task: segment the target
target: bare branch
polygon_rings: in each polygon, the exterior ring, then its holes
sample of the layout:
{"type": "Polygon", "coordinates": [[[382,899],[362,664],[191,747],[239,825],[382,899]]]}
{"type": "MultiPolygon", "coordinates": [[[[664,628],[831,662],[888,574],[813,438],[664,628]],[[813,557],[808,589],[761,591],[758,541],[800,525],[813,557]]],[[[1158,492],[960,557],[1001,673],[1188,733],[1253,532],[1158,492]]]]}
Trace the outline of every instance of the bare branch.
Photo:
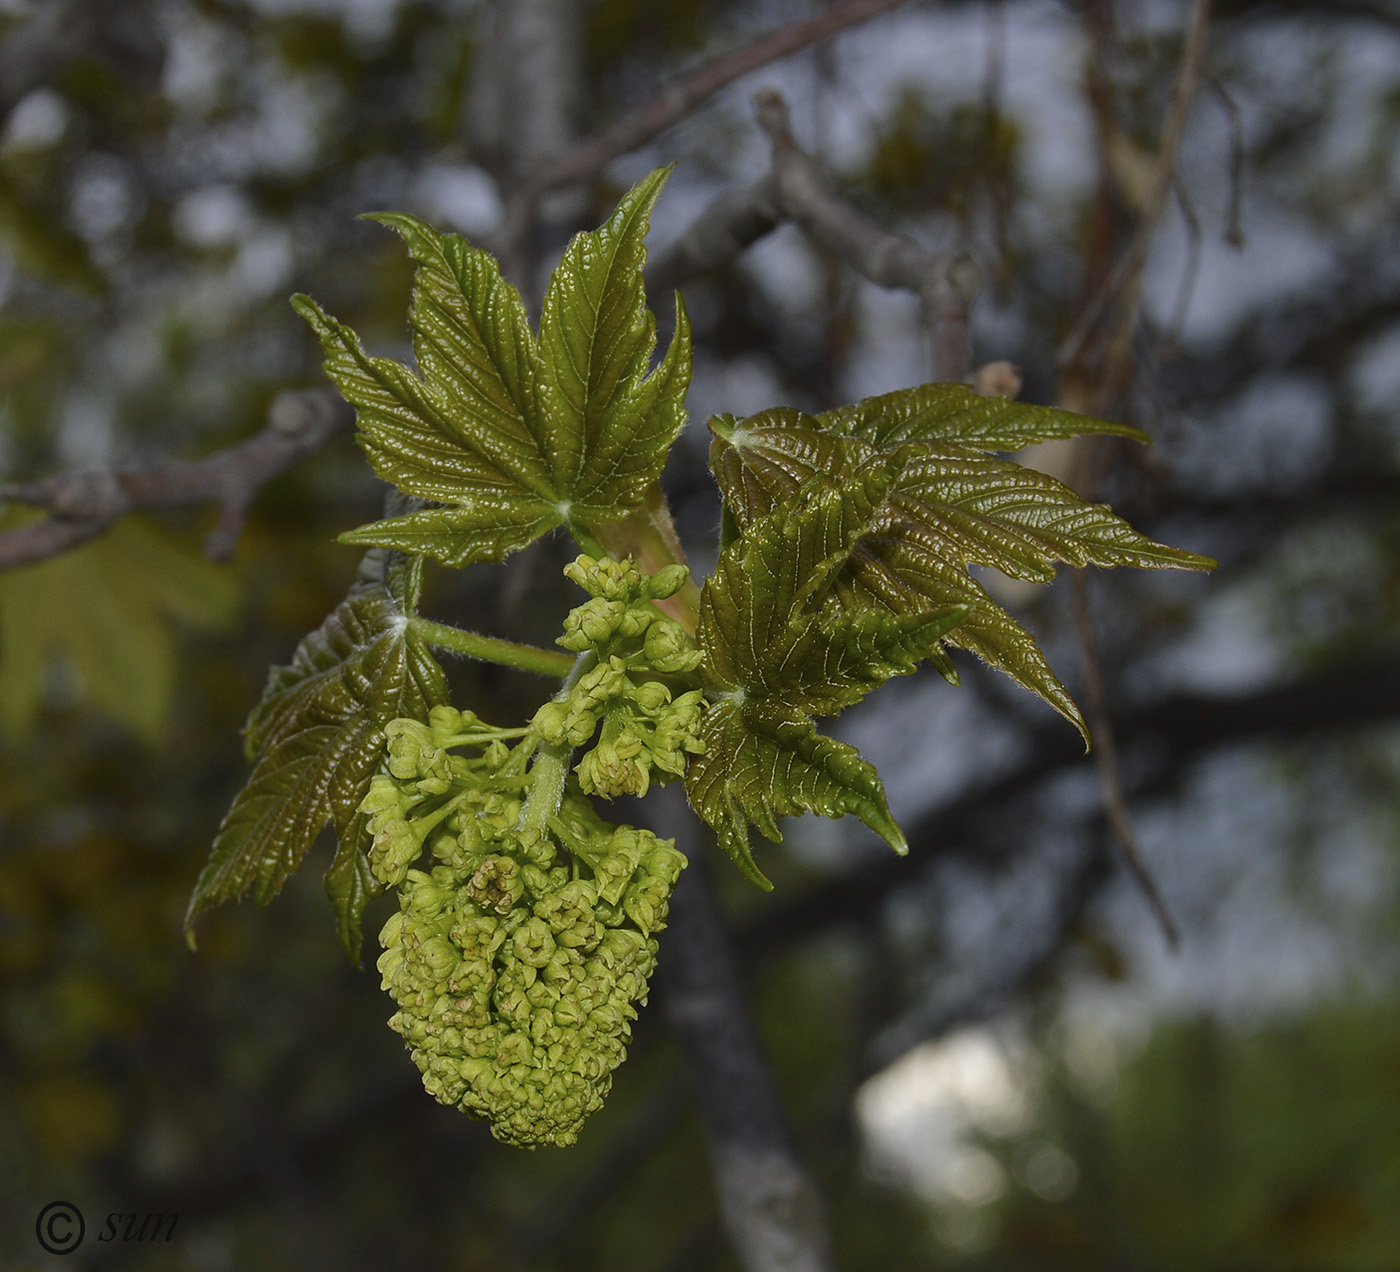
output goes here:
{"type": "Polygon", "coordinates": [[[1180,144],[1198,80],[1212,0],[1194,0],[1186,28],[1183,53],[1172,102],[1158,148],[1149,191],[1131,241],[1104,284],[1088,304],[1059,350],[1057,361],[1062,368],[1101,360],[1106,391],[1111,394],[1127,362],[1148,250],[1170,193],[1180,144]]]}
{"type": "Polygon", "coordinates": [[[777,92],[765,89],[754,96],[756,115],[773,146],[773,172],[780,209],[817,243],[849,263],[865,277],[882,286],[912,290],[921,298],[931,336],[933,374],[936,379],[962,381],[968,377],[967,314],[979,282],[977,265],[968,255],[929,252],[904,236],[886,231],[839,196],[821,165],[797,146],[791,134],[787,104],[777,92]]]}
{"type": "Polygon", "coordinates": [[[820,1196],[796,1153],[776,1085],[741,986],[736,958],[705,871],[703,837],[677,785],[661,791],[655,816],[664,817],[664,829],[681,840],[691,862],[676,886],[658,974],[668,1020],[681,1046],[708,1146],[722,1220],[739,1259],[748,1272],[834,1272],[820,1196]]]}
{"type": "Polygon", "coordinates": [[[1018,398],[1023,387],[1023,374],[1020,367],[1008,361],[1000,360],[983,364],[972,373],[972,385],[983,396],[1001,397],[1013,400],[1018,398]]]}
{"type": "Polygon", "coordinates": [[[0,534],[0,570],[43,560],[97,536],[128,511],[214,502],[219,506],[219,519],[206,540],[206,550],[213,559],[226,559],[232,552],[249,506],[261,487],[353,425],[353,410],[330,389],[279,393],[268,411],[268,426],[257,436],[205,458],[138,469],[65,472],[34,482],[0,486],[0,500],[46,508],[50,518],[0,534]]]}
{"type": "Polygon", "coordinates": [[[719,267],[782,223],[783,215],[778,205],[776,183],[769,175],[749,186],[724,192],[707,205],[691,224],[665,249],[657,255],[646,271],[649,290],[659,294],[671,290],[694,276],[719,267]]]}
{"type": "Polygon", "coordinates": [[[1203,239],[1202,226],[1189,191],[1178,173],[1173,179],[1173,188],[1182,217],[1187,229],[1187,255],[1177,296],[1163,342],[1163,356],[1174,355],[1182,334],[1199,274],[1203,239]]]}
{"type": "Polygon", "coordinates": [[[1088,699],[1090,725],[1095,744],[1095,757],[1105,815],[1131,875],[1147,901],[1162,931],[1169,948],[1175,952],[1181,944],[1178,929],[1141,852],[1123,788],[1118,762],[1117,742],[1110,718],[1093,631],[1087,573],[1083,569],[1075,571],[1073,581],[1074,621],[1083,656],[1088,699]]]}
{"type": "Polygon", "coordinates": [[[1224,238],[1228,244],[1238,249],[1245,246],[1241,209],[1246,155],[1243,125],[1238,105],[1223,83],[1217,77],[1210,77],[1204,83],[1221,107],[1226,119],[1230,146],[1229,191],[1224,238]]]}
{"type": "Polygon", "coordinates": [[[909,0],[843,0],[813,18],[779,29],[718,57],[667,83],[653,98],[618,119],[595,138],[538,170],[525,187],[533,199],[547,190],[588,178],[619,156],[641,146],[667,128],[694,112],[709,97],[745,74],[905,4],[909,0]]]}

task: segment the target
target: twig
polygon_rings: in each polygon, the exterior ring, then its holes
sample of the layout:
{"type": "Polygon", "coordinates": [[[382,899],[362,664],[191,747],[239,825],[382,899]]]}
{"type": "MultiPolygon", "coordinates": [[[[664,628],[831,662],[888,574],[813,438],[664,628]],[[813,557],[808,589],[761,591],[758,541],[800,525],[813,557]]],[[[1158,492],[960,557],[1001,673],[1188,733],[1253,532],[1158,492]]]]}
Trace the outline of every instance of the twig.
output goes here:
{"type": "Polygon", "coordinates": [[[1238,105],[1220,80],[1210,76],[1205,82],[1207,88],[1218,102],[1226,118],[1230,145],[1229,194],[1226,216],[1225,242],[1239,250],[1245,243],[1241,212],[1243,181],[1246,159],[1243,126],[1238,105]]]}
{"type": "Polygon", "coordinates": [[[762,90],[754,97],[755,113],[773,148],[773,173],[780,209],[820,245],[845,260],[868,279],[882,286],[908,289],[920,296],[931,335],[933,372],[936,379],[964,381],[969,375],[967,345],[967,313],[979,283],[977,265],[965,254],[932,253],[903,236],[886,231],[839,196],[821,165],[797,146],[791,134],[787,104],[774,90],[762,90]]]}
{"type": "Polygon", "coordinates": [[[668,83],[648,101],[619,118],[599,135],[543,167],[529,179],[524,189],[532,200],[550,189],[588,178],[622,154],[634,150],[689,114],[715,93],[743,75],[861,23],[906,4],[910,0],[848,0],[831,6],[816,17],[779,29],[709,61],[668,83]]]}
{"type": "MultiPolygon", "coordinates": [[[[1178,152],[1197,83],[1210,16],[1211,0],[1192,0],[1173,98],[1157,151],[1149,191],[1129,244],[1062,344],[1056,359],[1062,375],[1061,404],[1091,414],[1102,414],[1126,388],[1132,377],[1131,340],[1137,316],[1148,249],[1162,216],[1175,179],[1178,152]]],[[[1078,570],[1073,583],[1075,623],[1084,659],[1089,697],[1089,719],[1096,742],[1096,763],[1107,819],[1121,847],[1129,869],[1150,904],[1171,949],[1178,948],[1177,929],[1141,856],[1123,793],[1116,748],[1094,644],[1086,580],[1078,570]]],[[[1081,481],[1070,483],[1087,496],[1094,484],[1087,471],[1094,451],[1088,439],[1078,439],[1081,481]]]]}
{"type": "Polygon", "coordinates": [[[1179,946],[1179,933],[1157,885],[1142,856],[1122,785],[1115,734],[1109,716],[1093,631],[1087,576],[1084,570],[1075,570],[1073,576],[1074,621],[1084,658],[1090,728],[1095,741],[1096,762],[1106,817],[1132,876],[1146,899],[1163,932],[1169,948],[1175,952],[1179,946]]]}
{"type": "Polygon", "coordinates": [[[1175,351],[1180,341],[1199,274],[1202,246],[1202,227],[1186,185],[1178,173],[1173,182],[1173,188],[1183,220],[1187,228],[1188,241],[1187,258],[1182,271],[1182,278],[1164,342],[1164,353],[1169,354],[1175,351]]]}
{"type": "Polygon", "coordinates": [[[662,295],[693,277],[721,266],[782,223],[783,215],[778,205],[776,184],[771,174],[748,186],[724,192],[708,204],[689,226],[653,260],[646,272],[648,289],[655,295],[662,295]]]}
{"type": "Polygon", "coordinates": [[[735,955],[705,872],[703,836],[677,785],[661,792],[654,805],[667,833],[674,833],[691,858],[673,897],[668,930],[663,936],[658,976],[667,1016],[682,1050],[709,1151],[722,1222],[742,1265],[750,1272],[834,1272],[820,1197],[795,1151],[776,1085],[741,987],[735,955]]]}
{"type": "Polygon", "coordinates": [[[1058,351],[1057,361],[1061,367],[1099,361],[1105,372],[1103,378],[1110,390],[1120,374],[1118,368],[1126,362],[1139,300],[1147,252],[1170,193],[1179,147],[1196,88],[1210,15],[1211,0],[1194,0],[1188,21],[1183,52],[1171,106],[1157,152],[1150,189],[1130,243],[1098,293],[1091,300],[1058,351]]]}
{"type": "Polygon", "coordinates": [[[219,508],[218,520],[206,540],[206,552],[213,559],[227,559],[232,553],[248,508],[261,487],[353,425],[353,410],[330,389],[280,393],[269,408],[267,428],[253,438],[200,460],[160,464],[140,469],[63,472],[35,482],[0,485],[0,500],[45,508],[52,514],[45,520],[0,534],[0,569],[12,568],[48,558],[97,536],[130,510],[215,502],[219,508]]]}

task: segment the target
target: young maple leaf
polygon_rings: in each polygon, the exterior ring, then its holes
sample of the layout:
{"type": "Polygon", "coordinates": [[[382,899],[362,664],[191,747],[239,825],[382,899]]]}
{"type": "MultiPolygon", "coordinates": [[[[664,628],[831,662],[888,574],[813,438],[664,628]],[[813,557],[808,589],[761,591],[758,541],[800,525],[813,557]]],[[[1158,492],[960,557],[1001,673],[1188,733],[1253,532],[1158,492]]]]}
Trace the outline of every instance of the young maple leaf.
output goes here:
{"type": "Polygon", "coordinates": [[[295,869],[328,821],[335,824],[340,848],[326,879],[342,941],[357,960],[363,907],[383,888],[369,872],[362,847],[360,805],[383,758],[386,723],[400,717],[426,718],[431,707],[449,701],[444,673],[408,621],[417,605],[423,561],[382,551],[368,553],[355,586],[319,628],[304,638],[289,665],[272,668],[263,697],[248,719],[244,737],[255,768],[224,819],[208,862],[197,883],[187,911],[186,930],[201,911],[254,888],[258,904],[266,904],[295,869]]]}
{"type": "Polygon", "coordinates": [[[359,439],[376,473],[406,493],[445,505],[365,526],[341,536],[342,541],[428,554],[452,566],[502,558],[560,524],[586,532],[633,512],[660,474],[670,446],[685,423],[684,399],[691,373],[691,336],[685,310],[677,293],[675,334],[660,364],[648,374],[655,343],[655,320],[646,306],[642,273],[649,216],[670,169],[657,169],[624,196],[607,223],[574,237],[548,284],[537,341],[518,291],[502,278],[496,259],[456,235],[443,235],[407,214],[374,214],[402,235],[417,266],[410,320],[418,372],[364,352],[356,335],[303,295],[291,302],[316,330],[326,354],[325,369],[358,413],[359,439]]]}
{"type": "Polygon", "coordinates": [[[766,889],[772,887],[750,855],[747,826],[752,821],[770,840],[781,840],[776,817],[808,811],[836,818],[852,812],[902,853],[908,845],[889,811],[879,776],[853,747],[818,733],[813,717],[835,715],[893,676],[913,671],[928,647],[968,613],[962,604],[902,614],[873,609],[834,613],[821,603],[873,525],[898,469],[887,463],[844,479],[817,475],[758,519],[724,553],[702,591],[698,636],[709,704],[701,720],[702,753],[692,758],[684,780],[692,807],[715,830],[720,843],[750,879],[766,889]]]}
{"type": "Polygon", "coordinates": [[[1088,503],[1055,479],[990,453],[1083,433],[1115,433],[1146,441],[1137,429],[1059,410],[982,396],[960,384],[931,384],[876,397],[814,417],[789,408],[770,409],[742,421],[724,415],[712,418],[711,466],[741,533],[820,474],[881,470],[895,460],[899,466],[878,509],[835,584],[829,604],[839,609],[871,607],[895,614],[916,614],[955,604],[970,607],[958,626],[932,639],[922,655],[955,684],[957,676],[944,645],[967,648],[1051,704],[1088,736],[1082,715],[1031,635],[967,573],[969,563],[991,567],[1011,576],[1045,583],[1054,577],[1056,564],[1210,569],[1215,562],[1143,537],[1105,505],[1088,503]]]}

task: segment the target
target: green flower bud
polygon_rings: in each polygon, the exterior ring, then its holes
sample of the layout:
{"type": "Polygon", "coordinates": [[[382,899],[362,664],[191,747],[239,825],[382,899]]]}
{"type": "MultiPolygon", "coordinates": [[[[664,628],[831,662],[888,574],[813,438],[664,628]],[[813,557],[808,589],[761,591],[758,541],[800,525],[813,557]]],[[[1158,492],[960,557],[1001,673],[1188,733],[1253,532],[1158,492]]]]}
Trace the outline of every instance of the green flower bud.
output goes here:
{"type": "Polygon", "coordinates": [[[689,672],[699,666],[701,659],[700,651],[691,645],[680,625],[672,621],[652,623],[647,630],[644,643],[645,656],[651,667],[663,673],[680,673],[689,672]]]}
{"type": "Polygon", "coordinates": [[[409,822],[399,817],[391,817],[385,820],[372,819],[370,826],[375,829],[368,855],[371,871],[380,881],[392,886],[403,880],[410,864],[422,854],[422,842],[409,822]]]}
{"type": "Polygon", "coordinates": [[[664,567],[651,577],[648,586],[651,596],[656,599],[666,599],[678,592],[684,585],[690,573],[686,566],[679,564],[673,564],[664,567]]]}
{"type": "Polygon", "coordinates": [[[390,812],[400,817],[406,816],[412,802],[401,792],[399,784],[390,777],[383,774],[376,774],[371,780],[370,786],[359,807],[359,811],[371,816],[383,812],[390,812]]]}
{"type": "Polygon", "coordinates": [[[655,716],[671,703],[671,691],[661,682],[652,680],[643,682],[635,686],[630,696],[631,700],[638,709],[649,716],[655,716]]]}
{"type": "Polygon", "coordinates": [[[594,884],[578,879],[542,897],[533,908],[535,916],[546,923],[558,944],[568,947],[589,946],[596,942],[597,928],[593,908],[597,893],[594,884]]]}
{"type": "Polygon", "coordinates": [[[519,863],[509,857],[492,855],[485,858],[476,869],[467,885],[466,891],[473,901],[484,910],[504,914],[513,908],[524,892],[524,881],[521,875],[519,863]]]}
{"type": "Polygon", "coordinates": [[[577,766],[580,787],[587,794],[594,794],[607,798],[623,795],[644,796],[650,787],[649,765],[637,757],[640,753],[640,741],[632,731],[623,732],[614,741],[606,740],[607,728],[605,723],[604,737],[595,748],[584,756],[577,766]]]}
{"type": "Polygon", "coordinates": [[[626,664],[620,657],[611,657],[583,675],[575,688],[574,695],[580,709],[599,707],[630,692],[632,683],[628,680],[626,664]]]}
{"type": "Polygon", "coordinates": [[[439,794],[446,790],[449,774],[446,752],[439,746],[430,728],[417,720],[404,718],[390,721],[385,730],[388,769],[392,776],[401,780],[432,783],[424,787],[425,793],[439,794]]]}
{"type": "Polygon", "coordinates": [[[556,946],[548,924],[538,917],[533,917],[517,928],[512,939],[516,957],[529,967],[540,968],[549,963],[555,952],[556,946]]]}
{"type": "Polygon", "coordinates": [[[464,712],[446,704],[440,704],[430,708],[428,720],[428,730],[438,746],[447,746],[451,740],[480,726],[481,722],[475,714],[469,711],[464,712]]]}
{"type": "Polygon", "coordinates": [[[449,939],[433,937],[422,943],[417,952],[417,957],[432,977],[434,982],[445,983],[447,978],[455,969],[459,961],[458,952],[449,939]]]}
{"type": "Polygon", "coordinates": [[[439,917],[443,911],[455,902],[455,889],[444,887],[439,881],[420,871],[408,870],[403,884],[406,910],[427,921],[431,921],[439,917]]]}
{"type": "Polygon", "coordinates": [[[643,577],[632,560],[618,561],[608,558],[597,559],[583,555],[564,568],[565,574],[593,597],[619,601],[633,599],[639,594],[644,584],[643,577]]]}
{"type": "Polygon", "coordinates": [[[546,743],[553,745],[561,743],[564,739],[570,715],[570,709],[567,704],[555,700],[551,700],[542,705],[536,712],[532,720],[532,726],[546,743]]]}

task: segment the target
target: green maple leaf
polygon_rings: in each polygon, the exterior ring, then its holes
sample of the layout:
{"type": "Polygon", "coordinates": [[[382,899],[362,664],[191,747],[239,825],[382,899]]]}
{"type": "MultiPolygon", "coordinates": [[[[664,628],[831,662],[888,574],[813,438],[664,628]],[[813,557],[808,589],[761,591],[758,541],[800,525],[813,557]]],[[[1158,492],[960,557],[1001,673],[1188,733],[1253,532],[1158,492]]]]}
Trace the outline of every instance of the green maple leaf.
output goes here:
{"type": "Polygon", "coordinates": [[[965,647],[1051,704],[1088,736],[1082,715],[1031,636],[966,572],[969,563],[991,567],[1011,576],[1044,583],[1054,577],[1056,564],[1209,569],[1213,561],[1147,539],[1104,505],[1087,503],[1058,480],[987,452],[1088,432],[1110,432],[1141,438],[1138,430],[1058,410],[983,397],[960,385],[934,384],[869,399],[815,418],[785,407],[769,410],[740,422],[727,415],[712,419],[712,467],[740,532],[819,474],[879,469],[898,456],[899,469],[869,529],[838,582],[833,603],[847,607],[871,606],[898,614],[957,604],[971,607],[959,626],[930,643],[924,655],[954,683],[957,677],[944,645],[965,647]]]}
{"type": "Polygon", "coordinates": [[[878,775],[853,747],[818,733],[813,717],[835,715],[893,676],[912,671],[930,644],[965,616],[961,605],[901,615],[875,609],[838,613],[823,605],[832,586],[874,524],[898,466],[872,467],[844,481],[818,475],[749,525],[744,535],[726,550],[702,591],[698,636],[709,704],[702,718],[703,753],[691,760],[685,779],[689,801],[743,871],[761,887],[772,887],[755,864],[747,842],[750,821],[772,840],[780,840],[776,817],[806,811],[837,818],[852,812],[902,853],[908,844],[890,814],[878,775]]]}
{"type": "Polygon", "coordinates": [[[343,944],[358,959],[361,914],[368,901],[381,890],[363,862],[361,802],[383,757],[385,724],[405,715],[425,719],[430,707],[448,701],[448,686],[439,666],[408,622],[416,606],[421,582],[421,559],[380,551],[368,554],[356,585],[319,628],[303,639],[290,664],[272,669],[262,700],[250,715],[245,732],[248,755],[256,760],[252,773],[227,814],[189,904],[186,928],[202,910],[252,889],[259,904],[266,904],[298,865],[328,821],[335,825],[340,847],[326,879],[343,944]]]}
{"type": "Polygon", "coordinates": [[[30,730],[43,698],[47,670],[55,659],[69,670],[82,697],[132,728],[147,741],[157,742],[163,733],[175,687],[177,661],[172,619],[210,630],[227,626],[238,608],[239,588],[229,570],[209,562],[193,547],[167,535],[136,517],[125,518],[99,538],[46,560],[0,573],[0,721],[11,736],[20,737],[30,730]]]}
{"type": "Polygon", "coordinates": [[[675,335],[659,365],[648,374],[655,343],[655,319],[646,307],[642,273],[649,216],[670,169],[657,169],[628,193],[604,226],[575,236],[549,282],[536,341],[518,291],[502,278],[496,259],[456,235],[444,235],[403,213],[374,216],[401,233],[417,266],[410,320],[418,372],[364,352],[356,335],[302,295],[292,302],[318,333],[327,357],[326,371],[357,410],[361,442],[376,473],[407,493],[445,505],[361,527],[342,536],[342,541],[423,553],[455,566],[501,558],[562,523],[585,531],[618,519],[638,508],[685,422],[684,401],[691,370],[691,337],[685,311],[677,293],[675,335]]]}

